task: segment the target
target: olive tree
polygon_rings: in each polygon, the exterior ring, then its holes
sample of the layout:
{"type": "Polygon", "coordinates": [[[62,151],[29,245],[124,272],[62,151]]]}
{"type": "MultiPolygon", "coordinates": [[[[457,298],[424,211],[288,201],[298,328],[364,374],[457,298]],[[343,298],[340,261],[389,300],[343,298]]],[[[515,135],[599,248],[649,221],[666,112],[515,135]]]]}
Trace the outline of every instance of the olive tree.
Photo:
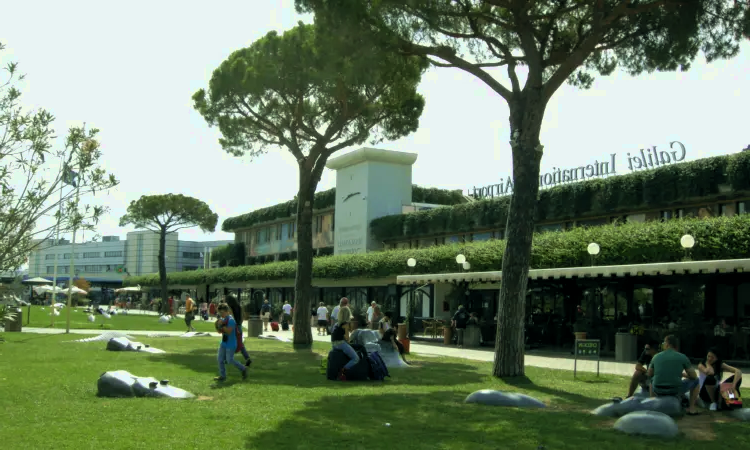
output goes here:
{"type": "Polygon", "coordinates": [[[206,203],[198,199],[180,194],[166,194],[164,195],[141,196],[137,201],[132,201],[128,207],[125,215],[121,217],[119,225],[122,227],[132,225],[138,229],[145,229],[159,234],[158,266],[162,301],[162,311],[166,312],[168,305],[167,299],[168,293],[166,266],[166,236],[181,229],[197,227],[206,232],[214,232],[218,219],[218,215],[212,211],[206,203]]]}
{"type": "Polygon", "coordinates": [[[553,95],[566,81],[581,88],[590,88],[595,74],[608,75],[618,69],[635,76],[644,72],[687,70],[701,51],[708,61],[737,56],[741,40],[750,34],[750,15],[746,0],[355,0],[295,0],[301,12],[315,12],[315,19],[332,29],[358,30],[372,38],[372,44],[397,53],[422,56],[435,66],[458,68],[482,81],[506,102],[509,108],[509,136],[512,158],[514,187],[505,232],[507,242],[502,265],[503,278],[497,327],[494,376],[524,376],[524,323],[529,264],[543,146],[539,138],[546,107],[553,95]],[[507,74],[507,82],[494,77],[492,68],[502,68],[507,74]]]}
{"type": "MultiPolygon", "coordinates": [[[[214,71],[207,90],[200,90],[193,96],[195,107],[210,125],[218,127],[222,135],[220,142],[224,150],[237,156],[245,155],[254,158],[270,149],[285,149],[295,158],[299,180],[297,198],[297,271],[295,283],[295,307],[297,311],[310,311],[312,301],[313,223],[313,199],[326,162],[336,152],[369,140],[374,143],[396,139],[416,131],[425,100],[417,92],[417,86],[427,65],[425,59],[379,51],[358,36],[301,23],[282,34],[271,32],[248,47],[235,52],[214,71]]],[[[312,346],[310,314],[295,314],[293,343],[298,349],[312,346]]]]}
{"type": "MultiPolygon", "coordinates": [[[[99,206],[78,205],[81,198],[116,186],[118,181],[100,166],[101,153],[97,139],[98,130],[81,127],[71,127],[61,148],[55,148],[54,116],[44,109],[26,110],[21,103],[22,94],[17,84],[24,78],[18,71],[18,63],[8,62],[0,71],[6,77],[0,80],[0,271],[12,271],[23,265],[32,250],[54,238],[57,230],[63,235],[75,229],[93,231],[96,224],[108,208],[99,206]]],[[[4,47],[0,43],[0,55],[4,47]]]]}

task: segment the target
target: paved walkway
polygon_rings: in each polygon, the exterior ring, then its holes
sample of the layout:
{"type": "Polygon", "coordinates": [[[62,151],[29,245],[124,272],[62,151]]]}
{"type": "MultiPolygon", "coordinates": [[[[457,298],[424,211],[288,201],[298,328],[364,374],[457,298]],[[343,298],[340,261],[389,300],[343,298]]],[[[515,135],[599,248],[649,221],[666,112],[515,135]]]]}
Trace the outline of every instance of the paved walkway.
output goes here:
{"type": "MultiPolygon", "coordinates": [[[[412,341],[410,352],[424,356],[461,358],[470,360],[490,362],[494,361],[494,352],[490,349],[461,349],[453,346],[447,347],[443,345],[419,343],[412,341]]],[[[532,350],[525,355],[525,362],[526,366],[554,369],[574,370],[574,360],[566,355],[554,356],[547,356],[535,355],[532,350]]],[[[117,330],[77,329],[71,330],[71,334],[98,335],[106,331],[122,331],[133,336],[146,336],[154,334],[173,336],[183,335],[184,331],[132,330],[117,330]]],[[[634,363],[625,363],[609,361],[600,361],[600,373],[607,374],[623,375],[630,376],[633,372],[634,363]]],[[[24,327],[22,332],[45,334],[64,334],[66,330],[45,328],[28,328],[24,327]]],[[[596,372],[596,362],[587,360],[583,361],[578,360],[578,370],[585,372],[596,372]]],[[[263,334],[292,339],[292,331],[281,331],[277,332],[268,332],[263,334]]],[[[312,329],[313,339],[317,342],[330,342],[330,336],[318,336],[316,330],[312,329]]]]}

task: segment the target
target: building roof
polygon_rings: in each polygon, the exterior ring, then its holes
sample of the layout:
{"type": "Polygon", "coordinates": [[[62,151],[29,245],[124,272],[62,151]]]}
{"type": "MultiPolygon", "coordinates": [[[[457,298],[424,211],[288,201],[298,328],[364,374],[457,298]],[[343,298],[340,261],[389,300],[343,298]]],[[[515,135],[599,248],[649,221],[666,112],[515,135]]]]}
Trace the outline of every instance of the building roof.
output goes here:
{"type": "MultiPolygon", "coordinates": [[[[530,269],[529,274],[529,280],[547,280],[589,278],[609,278],[633,276],[647,276],[720,273],[750,272],[750,259],[734,259],[727,260],[675,262],[623,265],[537,269],[530,269]]],[[[481,283],[494,283],[502,281],[502,271],[497,271],[485,272],[448,273],[411,275],[401,275],[397,277],[397,284],[453,283],[458,282],[481,283]]]]}

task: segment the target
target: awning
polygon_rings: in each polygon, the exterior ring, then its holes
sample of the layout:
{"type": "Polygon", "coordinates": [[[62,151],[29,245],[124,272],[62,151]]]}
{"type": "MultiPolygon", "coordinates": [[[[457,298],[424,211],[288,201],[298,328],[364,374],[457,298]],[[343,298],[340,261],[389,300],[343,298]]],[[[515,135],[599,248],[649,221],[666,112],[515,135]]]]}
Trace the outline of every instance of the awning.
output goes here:
{"type": "MultiPolygon", "coordinates": [[[[679,275],[684,274],[731,273],[750,271],[750,259],[729,260],[695,261],[603,266],[575,267],[547,269],[533,269],[529,271],[529,280],[547,280],[581,278],[606,278],[636,276],[679,275]]],[[[477,272],[407,275],[401,275],[397,277],[397,284],[403,284],[451,283],[455,282],[488,283],[501,281],[502,271],[493,271],[491,272],[477,272]]]]}

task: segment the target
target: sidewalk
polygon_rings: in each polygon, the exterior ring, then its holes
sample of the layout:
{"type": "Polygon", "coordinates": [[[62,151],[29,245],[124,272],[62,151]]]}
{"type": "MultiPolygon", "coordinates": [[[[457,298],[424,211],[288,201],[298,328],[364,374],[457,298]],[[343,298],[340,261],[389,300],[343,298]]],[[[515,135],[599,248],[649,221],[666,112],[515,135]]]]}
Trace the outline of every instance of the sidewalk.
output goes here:
{"type": "MultiPolygon", "coordinates": [[[[470,360],[488,362],[494,361],[494,351],[487,349],[462,349],[455,347],[447,347],[442,345],[424,344],[412,342],[410,346],[410,352],[424,356],[461,358],[470,360]]],[[[572,371],[574,367],[574,360],[563,355],[556,357],[534,355],[533,352],[525,354],[525,365],[533,367],[566,370],[572,371]]],[[[71,334],[88,335],[98,335],[106,331],[120,331],[133,336],[139,336],[158,335],[174,337],[182,335],[184,331],[130,330],[111,330],[78,329],[70,330],[71,334]]],[[[625,363],[609,361],[600,361],[600,373],[627,376],[632,376],[634,363],[625,363]]],[[[65,330],[61,329],[39,328],[23,328],[23,333],[52,334],[64,334],[65,330]]],[[[596,372],[596,361],[584,360],[578,360],[578,371],[587,372],[596,372]]],[[[291,340],[293,336],[292,331],[265,332],[263,336],[275,336],[291,340]]],[[[318,336],[315,328],[311,331],[315,342],[330,342],[330,336],[318,336]]]]}

